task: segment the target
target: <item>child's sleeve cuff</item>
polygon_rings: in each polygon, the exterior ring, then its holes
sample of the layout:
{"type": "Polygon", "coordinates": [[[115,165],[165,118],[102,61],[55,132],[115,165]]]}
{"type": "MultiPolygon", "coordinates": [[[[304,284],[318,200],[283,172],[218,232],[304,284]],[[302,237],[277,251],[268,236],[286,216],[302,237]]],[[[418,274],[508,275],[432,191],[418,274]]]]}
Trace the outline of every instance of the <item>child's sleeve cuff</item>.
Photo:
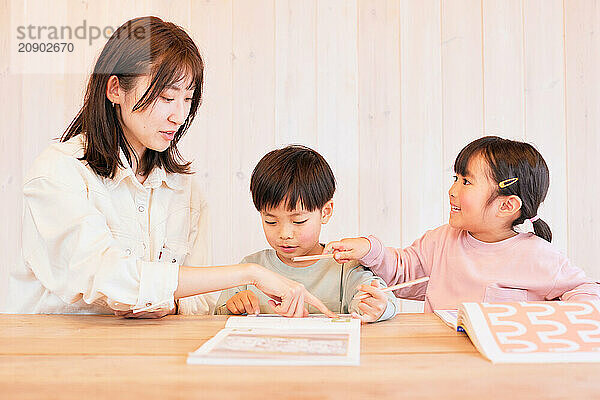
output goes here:
{"type": "Polygon", "coordinates": [[[395,302],[390,300],[387,304],[386,308],[384,312],[377,321],[378,322],[387,320],[395,316],[397,312],[396,306],[395,302]]]}
{"type": "Polygon", "coordinates": [[[369,268],[373,265],[377,265],[376,260],[382,255],[383,251],[383,245],[380,240],[374,236],[370,235],[366,238],[370,243],[370,249],[368,253],[364,257],[359,260],[362,265],[369,268]]]}

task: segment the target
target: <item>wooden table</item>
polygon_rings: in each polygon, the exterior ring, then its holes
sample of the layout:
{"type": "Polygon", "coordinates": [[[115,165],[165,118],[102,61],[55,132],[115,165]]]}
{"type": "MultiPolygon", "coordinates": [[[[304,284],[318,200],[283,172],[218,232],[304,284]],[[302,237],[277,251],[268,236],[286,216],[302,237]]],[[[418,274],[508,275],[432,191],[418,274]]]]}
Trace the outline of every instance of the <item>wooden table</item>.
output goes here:
{"type": "Polygon", "coordinates": [[[600,398],[600,364],[493,365],[477,352],[466,336],[454,332],[433,315],[421,314],[401,314],[392,320],[361,327],[361,367],[243,367],[186,365],[186,355],[197,348],[224,326],[226,317],[170,316],[160,320],[124,319],[110,316],[36,315],[0,315],[0,398],[59,399],[124,398],[164,399],[177,398],[236,399],[343,399],[362,398],[431,399],[435,398],[478,399],[501,398],[511,400],[518,398],[546,399],[567,398],[583,399],[600,398]]]}

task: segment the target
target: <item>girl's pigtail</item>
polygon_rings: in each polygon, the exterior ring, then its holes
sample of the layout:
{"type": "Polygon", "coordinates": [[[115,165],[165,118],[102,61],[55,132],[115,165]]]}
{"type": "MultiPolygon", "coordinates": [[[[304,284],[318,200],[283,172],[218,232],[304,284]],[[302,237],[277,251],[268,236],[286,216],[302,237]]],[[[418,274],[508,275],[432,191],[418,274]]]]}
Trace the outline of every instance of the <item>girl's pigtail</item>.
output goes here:
{"type": "Polygon", "coordinates": [[[551,230],[549,226],[546,222],[539,218],[533,222],[534,231],[535,235],[549,242],[553,241],[552,240],[552,234],[551,230]]]}

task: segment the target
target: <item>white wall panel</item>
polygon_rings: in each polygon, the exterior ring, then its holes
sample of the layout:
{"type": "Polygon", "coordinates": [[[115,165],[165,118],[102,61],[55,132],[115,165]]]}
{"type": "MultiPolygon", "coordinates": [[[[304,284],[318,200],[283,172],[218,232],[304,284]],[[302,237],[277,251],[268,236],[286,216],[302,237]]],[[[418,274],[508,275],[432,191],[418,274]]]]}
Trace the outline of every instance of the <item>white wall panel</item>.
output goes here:
{"type": "Polygon", "coordinates": [[[257,161],[269,150],[290,143],[302,143],[317,148],[332,165],[338,181],[334,219],[323,230],[322,241],[360,234],[378,234],[389,246],[405,247],[429,229],[446,222],[453,161],[461,148],[484,133],[526,139],[539,148],[550,166],[551,188],[540,215],[553,229],[555,245],[596,279],[600,279],[600,269],[594,249],[600,240],[598,203],[600,174],[596,161],[600,145],[600,0],[304,0],[141,1],[123,2],[53,2],[50,8],[43,2],[1,0],[0,48],[5,56],[0,61],[0,86],[6,95],[0,101],[6,131],[0,137],[2,148],[0,190],[3,200],[1,239],[6,256],[0,264],[0,302],[5,291],[6,275],[20,256],[21,180],[35,157],[65,130],[82,103],[86,79],[106,39],[76,42],[76,52],[62,55],[30,54],[18,63],[13,39],[17,24],[62,25],[78,26],[85,20],[88,25],[117,27],[134,16],[155,15],[186,28],[199,47],[206,62],[205,100],[181,147],[186,158],[194,160],[197,177],[209,202],[215,263],[230,263],[267,245],[249,191],[249,177],[257,161]]]}

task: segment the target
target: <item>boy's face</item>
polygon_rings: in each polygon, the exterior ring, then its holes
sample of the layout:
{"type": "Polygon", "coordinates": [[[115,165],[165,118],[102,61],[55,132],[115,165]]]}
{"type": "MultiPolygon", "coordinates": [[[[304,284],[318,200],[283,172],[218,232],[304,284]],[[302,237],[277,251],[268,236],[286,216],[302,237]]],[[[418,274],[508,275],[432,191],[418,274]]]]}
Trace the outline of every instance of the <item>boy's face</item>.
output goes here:
{"type": "Polygon", "coordinates": [[[319,240],[321,225],[327,223],[333,213],[333,201],[329,200],[322,209],[309,212],[298,204],[293,211],[288,211],[282,201],[276,208],[261,211],[261,215],[264,233],[269,244],[276,252],[281,261],[290,266],[297,267],[303,267],[311,264],[316,261],[292,262],[293,257],[320,254],[322,250],[319,240]]]}

